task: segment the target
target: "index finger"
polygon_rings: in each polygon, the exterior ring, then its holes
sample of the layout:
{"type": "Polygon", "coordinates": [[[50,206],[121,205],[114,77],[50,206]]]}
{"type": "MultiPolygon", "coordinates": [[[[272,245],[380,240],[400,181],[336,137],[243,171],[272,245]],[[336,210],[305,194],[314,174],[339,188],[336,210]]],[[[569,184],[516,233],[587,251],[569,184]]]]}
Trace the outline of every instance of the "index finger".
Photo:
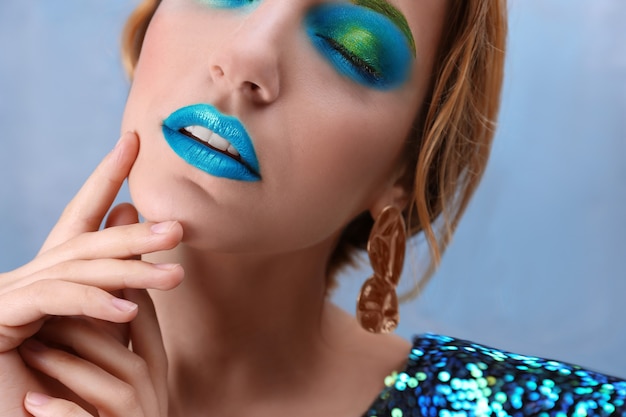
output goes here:
{"type": "Polygon", "coordinates": [[[137,156],[139,148],[138,136],[134,133],[128,132],[123,134],[115,148],[107,155],[90,176],[75,196],[65,208],[59,220],[52,230],[40,251],[41,253],[82,233],[98,230],[107,212],[115,199],[137,156]]]}

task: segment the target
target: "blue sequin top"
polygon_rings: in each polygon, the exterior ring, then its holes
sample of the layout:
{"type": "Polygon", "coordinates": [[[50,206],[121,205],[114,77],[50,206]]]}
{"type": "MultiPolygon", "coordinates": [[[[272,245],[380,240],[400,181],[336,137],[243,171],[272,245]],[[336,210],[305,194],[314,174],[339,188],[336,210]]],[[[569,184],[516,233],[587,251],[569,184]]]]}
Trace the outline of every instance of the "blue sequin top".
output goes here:
{"type": "Polygon", "coordinates": [[[603,416],[626,417],[626,381],[583,369],[577,366],[540,358],[515,354],[444,336],[426,334],[415,338],[405,371],[388,376],[385,381],[386,387],[363,417],[463,417],[467,416],[520,417],[527,416],[550,417],[576,417],[603,416]]]}

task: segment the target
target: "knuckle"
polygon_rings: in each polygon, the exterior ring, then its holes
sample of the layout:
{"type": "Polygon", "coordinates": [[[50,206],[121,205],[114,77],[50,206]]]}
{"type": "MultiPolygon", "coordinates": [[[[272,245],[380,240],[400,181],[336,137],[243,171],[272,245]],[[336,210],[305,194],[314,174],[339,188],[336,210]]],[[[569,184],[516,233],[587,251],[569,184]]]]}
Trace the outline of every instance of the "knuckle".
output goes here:
{"type": "Polygon", "coordinates": [[[81,234],[70,239],[58,245],[54,250],[56,256],[58,256],[64,260],[75,259],[79,257],[77,256],[79,248],[88,247],[89,243],[84,241],[84,236],[81,234]]]}
{"type": "Polygon", "coordinates": [[[26,296],[28,304],[34,305],[38,304],[38,300],[46,297],[50,297],[55,291],[58,286],[58,282],[51,280],[38,280],[26,286],[24,289],[26,292],[26,296]]]}
{"type": "Polygon", "coordinates": [[[62,260],[62,261],[53,265],[46,269],[41,271],[37,274],[36,279],[39,280],[62,279],[74,275],[75,270],[76,266],[73,261],[66,260],[62,260]]]}
{"type": "Polygon", "coordinates": [[[130,385],[124,383],[119,386],[116,390],[115,395],[119,402],[118,403],[121,409],[129,410],[136,409],[138,402],[136,389],[130,385]]]}
{"type": "Polygon", "coordinates": [[[130,369],[132,377],[144,379],[145,377],[149,375],[150,371],[149,367],[146,361],[142,358],[135,356],[130,365],[130,369]]]}
{"type": "Polygon", "coordinates": [[[94,306],[94,302],[102,297],[103,291],[97,287],[89,286],[83,286],[81,291],[82,291],[81,301],[83,308],[88,309],[94,306]]]}

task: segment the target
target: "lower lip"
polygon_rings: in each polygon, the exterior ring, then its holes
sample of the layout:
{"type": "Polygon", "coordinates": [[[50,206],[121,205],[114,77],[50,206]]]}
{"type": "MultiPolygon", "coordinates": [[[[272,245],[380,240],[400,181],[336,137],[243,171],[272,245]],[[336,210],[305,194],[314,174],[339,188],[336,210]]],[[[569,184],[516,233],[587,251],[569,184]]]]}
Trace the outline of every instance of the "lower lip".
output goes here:
{"type": "Polygon", "coordinates": [[[211,175],[222,178],[243,181],[259,181],[260,177],[249,169],[242,163],[226,155],[214,150],[191,138],[181,133],[166,126],[163,126],[163,131],[165,138],[172,150],[187,163],[211,175]]]}

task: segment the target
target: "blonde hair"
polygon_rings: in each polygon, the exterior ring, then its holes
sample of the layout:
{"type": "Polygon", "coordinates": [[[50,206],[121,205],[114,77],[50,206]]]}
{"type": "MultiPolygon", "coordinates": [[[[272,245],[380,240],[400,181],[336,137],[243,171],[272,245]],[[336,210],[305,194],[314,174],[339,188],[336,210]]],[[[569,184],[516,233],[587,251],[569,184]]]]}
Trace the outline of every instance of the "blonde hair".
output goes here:
{"type": "MultiPolygon", "coordinates": [[[[420,293],[434,272],[485,170],[495,129],[503,78],[504,56],[507,31],[506,0],[453,0],[449,2],[444,31],[433,70],[430,91],[416,119],[407,144],[407,157],[411,168],[406,179],[407,189],[411,191],[411,201],[404,213],[410,234],[423,233],[430,249],[430,263],[420,280],[405,297],[410,298],[420,293]]],[[[352,262],[355,249],[364,249],[373,221],[368,213],[362,213],[346,227],[328,265],[328,288],[335,285],[334,277],[339,268],[352,262]]],[[[129,18],[124,31],[122,50],[125,67],[131,76],[138,59],[144,37],[150,20],[159,4],[159,0],[144,0],[129,18]]]]}

